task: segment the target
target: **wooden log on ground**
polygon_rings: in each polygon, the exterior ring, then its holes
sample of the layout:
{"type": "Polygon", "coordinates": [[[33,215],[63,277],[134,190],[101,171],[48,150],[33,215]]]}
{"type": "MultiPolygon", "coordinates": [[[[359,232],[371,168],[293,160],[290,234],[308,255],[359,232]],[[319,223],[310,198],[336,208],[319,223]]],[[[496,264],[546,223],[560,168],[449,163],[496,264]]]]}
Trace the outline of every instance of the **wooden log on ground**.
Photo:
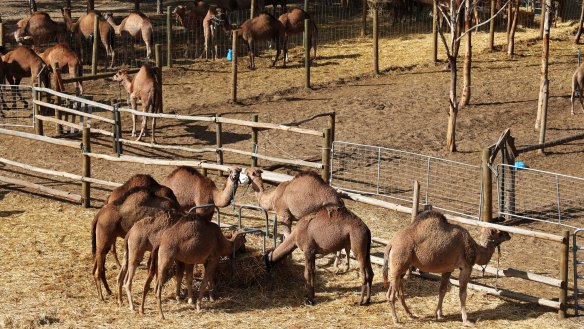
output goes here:
{"type": "Polygon", "coordinates": [[[39,141],[45,142],[49,143],[73,148],[80,149],[82,143],[78,142],[60,139],[50,138],[52,137],[41,136],[33,134],[0,128],[0,134],[3,134],[18,137],[39,141]]]}
{"type": "Polygon", "coordinates": [[[28,182],[20,179],[4,177],[5,176],[0,176],[0,182],[21,186],[32,189],[40,191],[47,194],[52,195],[56,197],[79,203],[81,200],[81,196],[72,193],[51,188],[47,187],[37,184],[28,182]]]}
{"type": "Polygon", "coordinates": [[[584,139],[584,134],[578,134],[576,135],[567,137],[551,141],[541,144],[529,145],[517,148],[517,153],[519,154],[528,152],[540,149],[552,147],[565,144],[574,141],[584,139]]]}

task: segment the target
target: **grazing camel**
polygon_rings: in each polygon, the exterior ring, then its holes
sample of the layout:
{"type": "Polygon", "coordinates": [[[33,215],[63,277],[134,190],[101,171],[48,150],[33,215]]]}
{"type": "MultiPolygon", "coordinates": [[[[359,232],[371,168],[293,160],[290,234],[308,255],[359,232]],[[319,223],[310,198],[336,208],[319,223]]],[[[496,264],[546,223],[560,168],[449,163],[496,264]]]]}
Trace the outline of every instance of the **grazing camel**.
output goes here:
{"type": "MultiPolygon", "coordinates": [[[[283,54],[285,63],[288,61],[288,55],[289,37],[292,35],[302,33],[304,32],[304,19],[310,19],[310,16],[303,10],[299,8],[292,8],[286,13],[280,15],[279,20],[283,25],[285,29],[284,48],[284,52],[283,54]]],[[[312,61],[316,60],[317,44],[318,30],[316,25],[311,18],[309,27],[310,39],[310,47],[314,49],[314,55],[312,61]]]]}
{"type": "MultiPolygon", "coordinates": [[[[158,80],[158,76],[153,68],[148,64],[143,64],[137,74],[132,78],[129,77],[127,70],[118,70],[112,79],[122,85],[129,94],[130,103],[133,110],[137,110],[137,99],[142,103],[142,112],[146,113],[150,112],[155,114],[163,112],[162,87],[162,82],[158,80]]],[[[143,115],[141,130],[136,140],[139,141],[145,134],[147,117],[143,115]]],[[[152,118],[152,144],[155,144],[155,132],[156,118],[152,118]]],[[[136,135],[136,115],[132,114],[133,121],[132,136],[136,135]]]]}
{"type": "MultiPolygon", "coordinates": [[[[83,51],[82,40],[89,40],[96,36],[93,36],[94,26],[94,20],[98,19],[99,23],[98,24],[99,36],[103,46],[106,51],[106,55],[111,57],[109,68],[113,68],[115,57],[114,43],[115,39],[115,32],[108,22],[103,19],[97,11],[90,11],[80,17],[76,23],[72,21],[70,8],[62,8],[62,14],[66,24],[67,30],[75,35],[77,47],[80,47],[81,51],[81,57],[83,57],[83,51]]],[[[104,66],[107,66],[107,59],[106,61],[104,66]]]]}
{"type": "Polygon", "coordinates": [[[202,22],[204,38],[204,46],[203,53],[200,54],[202,58],[204,54],[206,60],[210,59],[209,58],[209,50],[210,50],[212,59],[215,60],[218,55],[217,32],[218,27],[222,27],[224,32],[228,34],[231,29],[228,19],[224,12],[219,8],[210,6],[208,11],[202,22]]]}
{"type": "MultiPolygon", "coordinates": [[[[128,35],[133,39],[137,39],[140,34],[146,46],[146,63],[151,59],[151,46],[153,43],[153,28],[151,22],[147,16],[140,12],[134,12],[125,17],[119,25],[116,25],[113,18],[113,12],[103,14],[103,18],[111,25],[115,32],[115,33],[124,37],[128,35]]],[[[132,57],[135,57],[135,50],[132,42],[132,57]]],[[[124,47],[124,58],[127,58],[127,49],[124,47]]],[[[123,42],[124,46],[126,42],[123,42]]]]}
{"type": "Polygon", "coordinates": [[[297,248],[304,252],[305,260],[305,277],[307,292],[306,303],[312,305],[314,300],[315,259],[317,254],[326,254],[350,248],[355,255],[360,265],[360,276],[362,283],[360,305],[368,304],[370,300],[372,282],[374,274],[371,265],[370,258],[371,232],[365,223],[358,217],[344,207],[337,207],[333,206],[324,208],[301,218],[289,237],[273,251],[266,256],[266,265],[268,270],[277,262],[283,259],[297,248]]]}
{"type": "MultiPolygon", "coordinates": [[[[83,74],[83,65],[78,55],[66,44],[60,43],[48,48],[43,52],[38,54],[47,65],[52,67],[53,64],[58,64],[60,72],[66,71],[74,77],[81,77],[83,74]]],[[[76,83],[76,91],[79,95],[83,94],[83,87],[80,81],[76,83]]]]}
{"type": "MultiPolygon", "coordinates": [[[[276,56],[272,64],[274,67],[281,53],[282,45],[285,39],[285,29],[283,24],[272,15],[266,12],[262,12],[257,16],[244,22],[238,30],[238,37],[242,37],[247,44],[249,59],[248,68],[252,70],[255,69],[255,49],[254,44],[256,41],[273,40],[276,46],[276,56]]],[[[283,65],[285,68],[286,64],[284,59],[283,65]]]]}
{"type": "Polygon", "coordinates": [[[496,249],[502,243],[511,239],[509,233],[490,228],[482,228],[480,242],[476,243],[467,230],[457,225],[450,224],[442,213],[434,211],[426,211],[418,215],[415,220],[406,227],[396,233],[385,251],[383,271],[384,285],[388,287],[388,271],[389,273],[389,288],[387,294],[390,305],[394,324],[398,323],[395,306],[396,293],[399,298],[406,312],[410,317],[414,317],[406,305],[403,289],[402,276],[413,266],[424,272],[442,273],[438,303],[435,313],[436,319],[442,319],[442,304],[448,285],[451,273],[456,269],[460,268],[460,289],[459,293],[462,317],[464,324],[469,324],[466,311],[466,290],[474,264],[487,265],[496,249]]]}
{"type": "Polygon", "coordinates": [[[137,222],[151,213],[158,210],[175,211],[181,212],[182,210],[176,199],[170,199],[159,195],[154,191],[146,187],[136,187],[131,189],[121,197],[114,201],[102,207],[94,218],[91,229],[92,243],[92,252],[94,260],[93,274],[97,289],[99,298],[103,301],[103,296],[100,283],[100,279],[109,295],[111,293],[105,275],[105,256],[115,242],[117,237],[123,238],[136,221],[137,222]]]}
{"type": "MultiPolygon", "coordinates": [[[[174,260],[186,264],[205,264],[204,276],[199,291],[196,307],[200,311],[200,304],[206,290],[212,290],[214,274],[219,263],[220,257],[233,255],[234,251],[244,247],[246,241],[244,232],[236,232],[231,239],[225,238],[218,225],[203,218],[196,214],[191,213],[182,218],[175,224],[163,232],[160,238],[160,244],[153,249],[149,275],[146,282],[141,306],[143,309],[150,282],[156,273],[157,279],[155,291],[160,318],[164,319],[161,304],[162,289],[167,277],[167,272],[174,260]]],[[[187,280],[187,287],[191,286],[192,275],[187,280]]],[[[189,295],[189,300],[192,304],[192,295],[189,295]]]]}
{"type": "Polygon", "coordinates": [[[66,34],[67,30],[65,25],[54,22],[47,13],[42,11],[37,11],[30,17],[21,20],[17,22],[17,28],[14,34],[15,41],[20,43],[28,39],[32,39],[32,44],[37,47],[44,43],[47,43],[55,38],[56,38],[59,43],[67,42],[66,34]]]}
{"type": "MultiPolygon", "coordinates": [[[[209,204],[213,204],[218,207],[225,207],[229,205],[233,199],[238,186],[239,178],[241,172],[241,168],[233,167],[229,168],[230,173],[223,189],[219,190],[211,179],[199,173],[196,169],[191,167],[181,166],[174,170],[162,180],[162,185],[166,186],[172,190],[185,213],[193,207],[209,204]]],[[[211,220],[214,213],[214,208],[197,208],[196,213],[205,218],[211,220]]]]}
{"type": "MultiPolygon", "coordinates": [[[[45,64],[42,58],[29,48],[22,46],[18,46],[2,56],[4,76],[10,85],[19,85],[23,77],[30,77],[34,83],[38,77],[45,87],[50,88],[50,76],[51,68],[45,64]]],[[[17,87],[14,87],[14,93],[19,96],[25,107],[28,107],[28,103],[22,95],[20,91],[17,87]]],[[[16,107],[17,103],[17,99],[14,99],[13,107],[16,107]]]]}
{"type": "Polygon", "coordinates": [[[576,95],[577,91],[582,110],[584,113],[584,104],[583,97],[582,93],[584,88],[584,62],[576,70],[573,75],[572,80],[571,104],[571,114],[574,115],[574,98],[576,95]]]}

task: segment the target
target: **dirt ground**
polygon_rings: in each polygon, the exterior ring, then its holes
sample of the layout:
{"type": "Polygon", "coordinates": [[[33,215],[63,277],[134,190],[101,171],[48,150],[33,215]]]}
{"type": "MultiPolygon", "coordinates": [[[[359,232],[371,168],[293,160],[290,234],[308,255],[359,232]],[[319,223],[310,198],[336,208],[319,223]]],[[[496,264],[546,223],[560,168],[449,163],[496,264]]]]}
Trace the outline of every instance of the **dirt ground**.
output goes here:
{"type": "MultiPolygon", "coordinates": [[[[445,149],[447,97],[450,75],[443,64],[429,64],[430,35],[415,35],[381,40],[381,76],[370,76],[370,40],[365,39],[322,46],[313,74],[314,90],[304,90],[301,50],[294,50],[290,68],[270,68],[266,56],[260,59],[256,71],[247,70],[242,57],[239,88],[240,104],[229,104],[230,66],[229,62],[179,61],[174,68],[164,70],[165,113],[190,114],[222,114],[230,117],[247,119],[258,113],[261,121],[281,123],[332,110],[337,113],[336,140],[397,148],[477,164],[483,148],[493,143],[504,129],[510,128],[518,146],[537,142],[537,132],[533,130],[540,81],[541,45],[532,40],[537,32],[531,30],[518,33],[517,55],[509,59],[503,52],[484,52],[486,34],[478,33],[475,38],[471,105],[460,111],[457,129],[458,153],[450,154],[445,149]]],[[[172,300],[173,283],[167,284],[164,294],[165,323],[157,318],[152,293],[147,301],[145,317],[117,306],[114,294],[104,303],[98,301],[92,279],[89,225],[108,190],[93,188],[93,208],[87,209],[12,186],[0,184],[0,252],[3,256],[0,262],[0,328],[49,326],[57,328],[98,327],[141,327],[228,326],[253,327],[276,324],[283,327],[384,327],[391,324],[379,267],[375,266],[373,305],[365,307],[356,306],[359,289],[355,268],[346,274],[335,275],[328,258],[319,261],[316,292],[317,306],[303,306],[303,256],[295,251],[293,265],[281,269],[272,277],[260,275],[247,285],[219,283],[216,302],[205,301],[201,313],[186,304],[177,304],[172,300]]],[[[570,80],[577,63],[577,46],[571,42],[572,24],[563,22],[552,33],[550,64],[551,94],[548,117],[548,140],[583,132],[584,114],[578,108],[575,116],[570,116],[570,80]]],[[[558,323],[556,313],[549,309],[470,291],[467,305],[471,319],[477,320],[478,327],[505,328],[557,327],[580,328],[584,325],[578,317],[558,323]]],[[[444,301],[445,321],[436,323],[431,316],[437,300],[438,283],[413,277],[406,286],[409,305],[421,318],[409,321],[399,306],[398,312],[406,327],[461,327],[457,288],[451,288],[444,301]]],[[[81,173],[79,151],[3,136],[0,140],[0,155],[8,159],[50,169],[81,173]]],[[[558,245],[515,235],[502,249],[501,267],[512,267],[558,278],[558,245]]],[[[577,142],[549,150],[547,157],[529,153],[519,158],[531,167],[579,176],[584,176],[582,143],[577,142]]],[[[158,143],[187,146],[214,146],[216,128],[211,125],[158,120],[158,143]]],[[[320,155],[319,139],[281,133],[260,132],[260,148],[268,155],[295,158],[310,158],[320,155]]],[[[348,206],[370,226],[374,236],[388,239],[409,220],[407,215],[350,202],[348,206]]],[[[93,161],[92,177],[121,182],[134,173],[148,173],[161,180],[173,168],[93,161]]],[[[472,280],[535,295],[557,298],[557,289],[514,279],[498,279],[475,272],[472,280]]],[[[27,174],[12,167],[0,165],[1,175],[24,178],[43,185],[79,193],[79,186],[63,180],[27,174]]],[[[84,84],[87,94],[102,102],[125,98],[125,92],[111,82],[99,81],[84,84]]],[[[225,125],[224,146],[250,151],[250,130],[225,125]]],[[[214,155],[199,155],[127,147],[124,154],[181,159],[203,158],[214,161],[214,155]]],[[[110,140],[93,136],[93,151],[111,154],[110,140]]],[[[241,263],[254,256],[238,260],[233,281],[251,271],[241,263]]],[[[118,271],[109,257],[107,264],[108,281],[112,287],[118,271]]],[[[134,284],[136,297],[140,298],[145,271],[142,267],[134,284]]],[[[225,162],[243,165],[250,164],[246,157],[227,155],[225,162]]],[[[237,202],[253,203],[253,195],[240,189],[237,195],[237,202]]],[[[302,126],[318,129],[326,127],[325,118],[302,126]]],[[[123,116],[123,136],[129,136],[131,119],[123,116]]],[[[531,224],[532,228],[557,232],[556,228],[531,224]]],[[[254,251],[259,249],[259,238],[251,238],[254,251]]],[[[379,256],[384,249],[376,245],[371,254],[379,256]]],[[[497,46],[501,46],[505,37],[497,35],[497,46]]],[[[53,126],[47,125],[47,134],[55,135],[53,126]]],[[[260,261],[253,270],[263,274],[260,261]]],[[[294,169],[283,168],[283,172],[293,173],[294,169]]],[[[214,177],[221,186],[225,179],[214,177]]],[[[234,213],[231,209],[225,209],[226,216],[234,213]]],[[[262,166],[273,164],[260,160],[262,166]]]]}

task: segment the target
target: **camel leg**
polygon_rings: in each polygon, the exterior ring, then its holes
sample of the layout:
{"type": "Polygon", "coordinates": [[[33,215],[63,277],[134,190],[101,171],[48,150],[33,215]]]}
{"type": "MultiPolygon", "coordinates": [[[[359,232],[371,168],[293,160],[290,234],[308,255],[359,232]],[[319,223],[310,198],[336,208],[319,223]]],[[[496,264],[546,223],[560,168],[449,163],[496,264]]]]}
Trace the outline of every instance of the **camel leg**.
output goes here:
{"type": "MultiPolygon", "coordinates": [[[[272,65],[273,66],[275,66],[278,60],[281,53],[281,47],[280,38],[277,38],[276,41],[276,56],[274,61],[272,65]]],[[[286,65],[286,62],[284,60],[283,67],[287,66],[286,65]]]]}
{"type": "Polygon", "coordinates": [[[192,281],[193,283],[194,268],[195,264],[185,264],[185,273],[186,277],[185,284],[187,288],[188,302],[188,304],[194,304],[193,297],[193,286],[192,281]]]}
{"type": "MultiPolygon", "coordinates": [[[[128,242],[128,248],[126,252],[125,261],[124,266],[127,267],[127,273],[124,282],[124,287],[126,291],[127,296],[130,310],[133,311],[135,310],[133,296],[131,291],[132,289],[132,282],[137,268],[141,260],[143,259],[144,253],[142,250],[136,250],[133,252],[128,252],[131,250],[131,246],[128,242]]],[[[148,288],[150,284],[148,281],[148,288]]]]}
{"type": "Polygon", "coordinates": [[[147,29],[142,29],[141,33],[142,37],[142,39],[144,42],[146,46],[146,62],[149,62],[151,57],[151,47],[150,40],[152,40],[152,32],[154,31],[147,29]]]}
{"type": "Polygon", "coordinates": [[[414,319],[417,318],[410,310],[405,301],[405,295],[403,289],[403,280],[400,280],[400,283],[398,287],[397,288],[397,293],[398,297],[400,300],[400,302],[406,313],[410,318],[410,319],[414,319]]]}
{"type": "Polygon", "coordinates": [[[312,248],[306,248],[305,255],[305,270],[304,274],[307,293],[306,297],[305,304],[310,305],[314,305],[314,284],[315,268],[315,264],[316,256],[313,251],[309,250],[312,248]]]}
{"type": "Polygon", "coordinates": [[[288,211],[284,212],[282,212],[277,214],[277,216],[284,225],[282,225],[282,233],[284,237],[284,241],[285,240],[290,236],[291,232],[292,218],[292,214],[288,211]]]}
{"type": "Polygon", "coordinates": [[[213,279],[214,273],[216,268],[218,264],[218,259],[214,258],[210,258],[205,264],[204,276],[200,287],[199,292],[198,298],[196,303],[196,307],[197,311],[200,311],[200,304],[205,293],[210,286],[213,279]]]}
{"type": "Polygon", "coordinates": [[[393,273],[391,278],[390,285],[390,286],[387,293],[388,302],[390,305],[392,318],[395,325],[399,324],[399,322],[396,311],[395,302],[397,290],[398,285],[401,284],[399,275],[394,275],[393,273]]]}
{"type": "Polygon", "coordinates": [[[175,277],[176,287],[176,296],[175,296],[177,303],[180,302],[181,298],[181,287],[184,274],[185,270],[185,264],[181,262],[175,261],[176,267],[175,277]]]}
{"type": "Polygon", "coordinates": [[[574,105],[575,89],[573,85],[571,95],[571,115],[574,115],[574,105]]]}
{"type": "Polygon", "coordinates": [[[467,286],[470,279],[471,272],[471,268],[467,268],[465,269],[461,269],[459,277],[460,286],[459,287],[459,295],[461,307],[462,320],[464,325],[472,325],[472,322],[468,320],[466,309],[467,286]]]}
{"type": "MultiPolygon", "coordinates": [[[[133,123],[132,128],[132,132],[131,136],[134,137],[136,136],[136,115],[134,114],[132,114],[132,119],[133,123]]],[[[134,96],[130,96],[130,102],[131,108],[135,111],[137,110],[137,106],[136,99],[134,96]]],[[[140,135],[139,137],[141,137],[140,135]]]]}
{"type": "Polygon", "coordinates": [[[161,303],[162,289],[166,280],[167,272],[168,268],[171,263],[171,259],[163,254],[159,249],[158,262],[157,278],[156,291],[157,305],[160,317],[163,321],[165,318],[162,310],[161,303]]]}
{"type": "Polygon", "coordinates": [[[122,300],[122,290],[124,283],[127,279],[128,273],[128,242],[126,242],[125,247],[125,252],[123,261],[123,265],[120,267],[120,271],[117,278],[118,290],[118,303],[120,307],[121,307],[123,303],[122,300]]]}
{"type": "MultiPolygon", "coordinates": [[[[111,247],[110,253],[114,259],[118,268],[121,268],[121,264],[118,257],[117,252],[115,241],[114,242],[112,245],[112,249],[111,247]]],[[[75,120],[75,117],[73,117],[73,120],[75,120]]]]}
{"type": "Polygon", "coordinates": [[[249,66],[248,66],[250,70],[254,70],[255,68],[255,62],[254,57],[255,55],[254,50],[253,41],[250,40],[248,43],[249,64],[249,66]]]}
{"type": "Polygon", "coordinates": [[[579,85],[579,99],[581,106],[582,111],[584,112],[584,105],[583,96],[582,94],[583,90],[582,85],[579,85]]]}
{"type": "MultiPolygon", "coordinates": [[[[141,136],[146,136],[147,132],[146,126],[147,124],[147,118],[146,116],[142,116],[142,119],[141,130],[136,140],[137,141],[138,141],[143,137],[141,136]]],[[[142,112],[146,113],[151,104],[151,100],[146,100],[147,103],[143,105],[143,107],[142,112]]]]}
{"type": "Polygon", "coordinates": [[[451,272],[447,272],[449,273],[443,273],[441,277],[441,281],[439,293],[439,298],[437,307],[435,313],[436,320],[441,320],[443,317],[442,306],[444,297],[447,291],[448,286],[450,277],[451,276],[451,272]]]}
{"type": "MultiPolygon", "coordinates": [[[[153,116],[151,126],[151,130],[152,144],[155,144],[156,142],[155,138],[155,134],[156,118],[154,117],[153,116]]],[[[151,104],[152,109],[151,110],[152,113],[156,113],[156,107],[155,109],[156,104],[151,104]]]]}
{"type": "Polygon", "coordinates": [[[152,267],[152,271],[150,268],[150,265],[152,261],[153,257],[153,255],[151,254],[148,261],[148,268],[149,268],[148,272],[148,276],[146,280],[144,285],[142,298],[142,302],[140,306],[140,314],[144,315],[144,309],[146,297],[147,294],[150,289],[150,285],[156,273],[154,269],[156,267],[152,267]]]}

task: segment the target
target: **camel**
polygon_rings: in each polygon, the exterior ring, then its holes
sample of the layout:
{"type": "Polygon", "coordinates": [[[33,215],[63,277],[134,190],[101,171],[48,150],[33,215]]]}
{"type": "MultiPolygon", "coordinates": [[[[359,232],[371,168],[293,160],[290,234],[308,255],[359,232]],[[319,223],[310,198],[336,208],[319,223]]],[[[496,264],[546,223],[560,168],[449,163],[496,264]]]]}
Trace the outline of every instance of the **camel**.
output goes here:
{"type": "MultiPolygon", "coordinates": [[[[241,168],[233,167],[229,168],[230,173],[223,189],[219,190],[211,179],[199,173],[196,169],[191,167],[181,166],[174,170],[162,180],[162,184],[172,190],[176,196],[179,203],[184,211],[187,212],[193,207],[209,204],[213,204],[218,207],[227,207],[231,202],[237,189],[241,168]]],[[[208,220],[212,219],[214,212],[214,208],[199,208],[195,212],[208,220]]]]}
{"type": "Polygon", "coordinates": [[[14,37],[16,42],[20,43],[28,39],[32,39],[32,44],[37,47],[44,43],[47,43],[55,37],[59,43],[64,43],[67,39],[66,33],[67,31],[65,26],[54,21],[51,18],[46,12],[38,11],[33,13],[31,17],[25,18],[17,22],[17,29],[14,33],[14,37]]]}
{"type": "Polygon", "coordinates": [[[204,48],[201,56],[202,58],[204,54],[206,60],[210,59],[209,58],[209,50],[211,51],[211,56],[214,61],[218,55],[217,32],[218,27],[222,27],[224,32],[228,34],[231,29],[227,17],[223,11],[219,8],[214,7],[210,6],[208,11],[202,22],[204,38],[204,48]],[[212,48],[210,49],[210,45],[212,48]]]}
{"type": "MultiPolygon", "coordinates": [[[[167,272],[171,265],[173,260],[186,264],[205,264],[204,276],[200,287],[196,305],[197,310],[200,310],[202,298],[207,290],[212,290],[214,274],[219,263],[220,257],[233,255],[234,251],[244,247],[246,241],[244,232],[237,231],[230,240],[225,238],[218,225],[196,214],[192,213],[182,218],[175,224],[163,232],[160,238],[160,245],[153,247],[152,258],[149,270],[149,275],[146,282],[141,307],[143,308],[150,283],[156,273],[157,278],[155,291],[160,318],[164,319],[161,304],[162,289],[167,277],[167,272]]],[[[192,275],[187,277],[187,286],[191,287],[192,275]]],[[[191,291],[189,291],[189,299],[192,303],[191,291]]]]}
{"type": "MultiPolygon", "coordinates": [[[[284,46],[284,50],[283,54],[285,63],[288,61],[288,57],[289,37],[292,35],[302,33],[304,32],[304,19],[310,19],[310,16],[303,10],[299,8],[292,8],[286,13],[280,15],[279,20],[283,25],[285,29],[284,46]]],[[[314,49],[314,55],[312,61],[316,60],[317,44],[318,30],[316,25],[313,20],[310,20],[309,32],[310,34],[310,47],[314,49]]]]}
{"type": "Polygon", "coordinates": [[[584,62],[576,70],[573,75],[572,80],[571,104],[571,114],[574,115],[574,97],[576,96],[576,92],[578,92],[578,96],[581,106],[583,113],[584,111],[584,104],[583,97],[582,93],[584,88],[584,62]]]}
{"type": "MultiPolygon", "coordinates": [[[[50,72],[52,71],[50,67],[46,65],[42,58],[29,48],[22,46],[18,46],[2,56],[4,76],[10,85],[19,85],[23,77],[30,77],[34,83],[39,78],[41,82],[45,87],[50,88],[50,72]]],[[[18,87],[13,87],[13,93],[17,95],[23,103],[25,107],[28,107],[28,103],[21,93],[18,87]]],[[[14,99],[13,107],[16,107],[17,103],[17,99],[14,99]]]]}
{"type": "MultiPolygon", "coordinates": [[[[103,17],[112,27],[116,34],[120,35],[123,37],[127,35],[134,39],[137,39],[140,33],[143,40],[146,46],[146,62],[150,61],[151,55],[151,46],[153,43],[153,29],[152,24],[147,16],[140,12],[134,12],[125,17],[119,25],[116,25],[113,18],[113,13],[110,12],[103,15],[103,17]]],[[[134,57],[135,51],[132,42],[132,57],[134,57]]],[[[124,46],[124,57],[127,58],[127,50],[124,46]]]]}
{"type": "MultiPolygon", "coordinates": [[[[186,6],[180,5],[173,10],[173,14],[176,20],[178,25],[182,26],[188,30],[195,31],[201,28],[204,19],[207,15],[209,11],[210,7],[207,3],[201,0],[197,0],[194,4],[192,9],[188,11],[187,10],[186,6]]],[[[187,44],[185,52],[183,57],[188,57],[190,48],[190,38],[187,37],[187,44]]]]}
{"type": "MultiPolygon", "coordinates": [[[[262,12],[257,16],[244,22],[238,30],[238,37],[242,37],[247,44],[249,59],[248,68],[251,70],[255,69],[255,51],[254,44],[256,41],[273,40],[276,46],[276,56],[272,64],[274,67],[281,53],[282,45],[285,39],[285,29],[282,23],[272,15],[266,12],[262,12]]],[[[286,61],[283,59],[283,66],[286,67],[286,61]]]]}
{"type": "MultiPolygon", "coordinates": [[[[109,68],[113,68],[115,57],[114,43],[115,39],[115,32],[108,22],[103,19],[98,12],[92,10],[83,15],[74,23],[71,17],[71,12],[70,8],[62,8],[62,14],[66,24],[67,30],[75,35],[77,47],[80,47],[81,51],[81,57],[83,57],[83,51],[82,40],[89,40],[96,36],[93,36],[94,26],[94,20],[98,19],[99,23],[98,24],[99,36],[103,46],[106,51],[106,55],[111,57],[109,68]]],[[[107,59],[106,62],[104,66],[107,66],[107,59]]]]}
{"type": "MultiPolygon", "coordinates": [[[[38,54],[47,65],[52,67],[54,64],[58,64],[60,72],[66,71],[74,77],[81,77],[83,74],[83,66],[81,61],[77,54],[66,44],[60,43],[48,48],[43,52],[38,54]]],[[[79,95],[83,95],[83,87],[81,82],[76,82],[76,91],[79,95]]]]}
{"type": "Polygon", "coordinates": [[[383,270],[384,286],[388,288],[388,271],[389,273],[389,288],[387,294],[390,305],[394,324],[398,323],[395,306],[396,293],[400,300],[402,305],[409,316],[414,317],[406,305],[403,289],[402,276],[413,266],[424,272],[442,273],[438,303],[435,313],[436,319],[442,319],[442,304],[448,285],[451,274],[455,269],[460,268],[459,280],[460,284],[459,294],[461,306],[462,319],[465,325],[469,324],[466,311],[466,290],[474,264],[487,265],[496,249],[502,243],[511,239],[510,235],[506,232],[491,228],[482,228],[480,242],[476,243],[467,230],[457,225],[450,224],[442,213],[435,211],[426,211],[418,215],[412,223],[396,233],[385,251],[383,270]]]}
{"type": "MultiPolygon", "coordinates": [[[[130,103],[133,110],[137,110],[137,99],[142,103],[142,112],[146,113],[150,112],[155,114],[163,112],[162,101],[162,81],[158,81],[158,76],[153,68],[148,64],[143,64],[137,74],[132,78],[129,77],[127,70],[118,70],[112,79],[122,85],[129,94],[130,103]]],[[[136,140],[139,141],[145,134],[147,120],[147,116],[143,116],[142,121],[141,130],[136,140]]],[[[156,118],[152,118],[152,144],[155,144],[155,132],[156,118]]],[[[136,133],[136,115],[133,113],[132,118],[133,121],[132,134],[133,138],[136,133]]]]}
{"type": "Polygon", "coordinates": [[[307,291],[306,304],[313,305],[314,301],[314,294],[315,262],[316,254],[326,254],[350,248],[355,255],[360,265],[360,276],[362,283],[360,305],[368,304],[370,300],[372,282],[374,274],[371,265],[370,258],[371,232],[365,223],[358,217],[344,207],[328,206],[301,218],[289,237],[273,251],[266,256],[266,266],[268,270],[276,263],[284,258],[298,248],[304,252],[305,260],[305,279],[307,291]]]}
{"type": "Polygon", "coordinates": [[[100,300],[104,300],[101,288],[100,279],[109,295],[111,293],[105,275],[105,256],[114,244],[117,237],[124,237],[133,225],[136,222],[153,212],[159,210],[174,211],[183,212],[176,200],[160,196],[154,191],[146,187],[141,186],[132,188],[121,197],[114,201],[102,207],[98,212],[94,218],[91,229],[92,241],[92,252],[94,261],[93,274],[100,300]]]}

